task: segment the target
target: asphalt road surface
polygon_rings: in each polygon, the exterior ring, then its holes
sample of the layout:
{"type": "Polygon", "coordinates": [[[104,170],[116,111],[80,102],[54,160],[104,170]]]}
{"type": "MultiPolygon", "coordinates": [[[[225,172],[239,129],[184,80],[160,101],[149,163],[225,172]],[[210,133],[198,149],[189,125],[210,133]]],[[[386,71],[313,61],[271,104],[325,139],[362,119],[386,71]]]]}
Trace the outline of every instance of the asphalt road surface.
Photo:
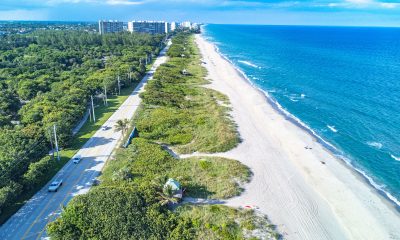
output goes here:
{"type": "Polygon", "coordinates": [[[170,44],[162,51],[150,70],[132,93],[113,115],[102,125],[107,127],[107,130],[98,130],[85,144],[77,153],[82,157],[82,161],[78,164],[74,164],[71,160],[55,175],[53,179],[38,192],[16,213],[5,223],[0,228],[0,240],[27,239],[44,239],[48,238],[46,231],[46,225],[60,215],[61,211],[61,207],[66,205],[74,196],[88,192],[93,183],[116,146],[123,133],[114,131],[115,122],[121,119],[131,119],[133,116],[140,102],[139,94],[144,88],[145,83],[152,78],[153,74],[158,66],[166,61],[165,53],[170,44]],[[63,179],[63,185],[59,188],[57,192],[47,192],[49,184],[53,181],[63,179]]]}

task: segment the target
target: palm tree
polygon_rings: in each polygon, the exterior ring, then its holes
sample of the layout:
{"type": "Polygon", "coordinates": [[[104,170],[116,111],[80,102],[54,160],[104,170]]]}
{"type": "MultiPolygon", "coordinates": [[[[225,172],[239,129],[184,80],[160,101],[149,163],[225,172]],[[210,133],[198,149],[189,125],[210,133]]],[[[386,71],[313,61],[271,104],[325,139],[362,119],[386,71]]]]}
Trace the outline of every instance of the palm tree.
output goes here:
{"type": "Polygon", "coordinates": [[[156,198],[161,205],[164,206],[170,204],[175,204],[179,202],[179,198],[178,200],[175,196],[174,198],[174,193],[171,186],[167,185],[169,186],[159,187],[161,186],[165,183],[167,178],[165,177],[157,177],[159,178],[155,178],[151,181],[151,185],[155,188],[158,195],[156,198]]]}
{"type": "Polygon", "coordinates": [[[162,206],[166,205],[170,203],[174,204],[178,203],[178,199],[175,197],[174,196],[173,190],[172,190],[171,186],[165,186],[162,191],[158,192],[159,195],[158,198],[159,201],[162,206]]]}
{"type": "Polygon", "coordinates": [[[125,120],[118,120],[115,125],[115,131],[122,131],[122,135],[125,135],[126,130],[127,131],[129,124],[129,120],[127,119],[123,119],[125,120]]]}

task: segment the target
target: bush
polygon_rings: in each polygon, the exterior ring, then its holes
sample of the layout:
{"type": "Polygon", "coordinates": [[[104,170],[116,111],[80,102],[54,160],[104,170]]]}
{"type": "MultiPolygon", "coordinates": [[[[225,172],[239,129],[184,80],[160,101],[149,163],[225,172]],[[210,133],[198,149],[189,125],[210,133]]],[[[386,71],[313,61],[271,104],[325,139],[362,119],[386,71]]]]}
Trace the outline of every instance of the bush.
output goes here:
{"type": "Polygon", "coordinates": [[[170,230],[175,224],[175,216],[156,205],[148,205],[139,192],[128,190],[105,188],[91,190],[88,194],[78,196],[72,200],[61,216],[54,222],[49,225],[48,232],[52,239],[136,239],[167,239],[170,230]]]}
{"type": "Polygon", "coordinates": [[[14,203],[15,200],[22,191],[22,186],[19,184],[15,182],[10,182],[9,184],[4,187],[0,188],[0,214],[2,213],[3,209],[9,206],[14,203]]]}
{"type": "Polygon", "coordinates": [[[206,170],[210,168],[212,164],[211,162],[205,159],[200,159],[199,161],[199,165],[202,170],[206,170]]]}
{"type": "Polygon", "coordinates": [[[46,183],[51,178],[52,174],[51,174],[54,170],[57,164],[55,158],[54,160],[51,156],[47,156],[45,157],[39,161],[34,163],[30,163],[28,171],[23,175],[23,180],[24,188],[28,190],[31,190],[46,183]]]}

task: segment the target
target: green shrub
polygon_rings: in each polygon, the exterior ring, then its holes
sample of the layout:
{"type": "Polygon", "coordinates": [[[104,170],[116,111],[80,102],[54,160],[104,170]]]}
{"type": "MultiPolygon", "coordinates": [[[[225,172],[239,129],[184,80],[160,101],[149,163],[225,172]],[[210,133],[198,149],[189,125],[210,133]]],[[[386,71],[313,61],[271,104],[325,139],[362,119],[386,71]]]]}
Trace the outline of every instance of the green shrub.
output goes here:
{"type": "Polygon", "coordinates": [[[206,170],[210,168],[212,164],[211,162],[205,159],[200,159],[199,161],[199,165],[202,170],[206,170]]]}
{"type": "Polygon", "coordinates": [[[0,189],[0,215],[4,208],[5,208],[9,206],[14,203],[15,200],[22,191],[22,186],[19,184],[15,182],[10,182],[9,184],[1,188],[0,189]]]}
{"type": "Polygon", "coordinates": [[[153,239],[165,239],[168,237],[170,230],[175,224],[175,219],[173,215],[167,211],[163,210],[158,205],[148,205],[140,192],[128,190],[105,188],[91,190],[88,194],[78,196],[72,200],[68,207],[62,212],[62,216],[48,226],[48,233],[52,239],[153,239]]]}
{"type": "Polygon", "coordinates": [[[37,162],[33,163],[30,164],[29,167],[28,171],[23,175],[23,180],[24,188],[28,190],[30,190],[42,185],[47,182],[51,178],[52,174],[51,174],[54,170],[57,164],[55,158],[54,160],[51,156],[47,156],[37,162]]]}

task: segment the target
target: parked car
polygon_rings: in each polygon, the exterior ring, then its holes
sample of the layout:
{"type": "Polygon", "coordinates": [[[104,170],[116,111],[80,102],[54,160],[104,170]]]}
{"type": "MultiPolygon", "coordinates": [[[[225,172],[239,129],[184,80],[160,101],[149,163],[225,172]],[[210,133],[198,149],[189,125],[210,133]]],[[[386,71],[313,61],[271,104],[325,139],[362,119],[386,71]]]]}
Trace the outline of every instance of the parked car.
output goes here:
{"type": "Polygon", "coordinates": [[[49,185],[48,190],[50,192],[57,192],[57,190],[61,187],[62,183],[62,180],[56,180],[58,181],[54,181],[49,185]]]}
{"type": "Polygon", "coordinates": [[[82,159],[80,155],[78,155],[73,158],[73,162],[74,164],[78,164],[82,159]]]}
{"type": "Polygon", "coordinates": [[[102,130],[104,131],[108,129],[108,127],[106,126],[102,126],[101,129],[102,130]]]}

